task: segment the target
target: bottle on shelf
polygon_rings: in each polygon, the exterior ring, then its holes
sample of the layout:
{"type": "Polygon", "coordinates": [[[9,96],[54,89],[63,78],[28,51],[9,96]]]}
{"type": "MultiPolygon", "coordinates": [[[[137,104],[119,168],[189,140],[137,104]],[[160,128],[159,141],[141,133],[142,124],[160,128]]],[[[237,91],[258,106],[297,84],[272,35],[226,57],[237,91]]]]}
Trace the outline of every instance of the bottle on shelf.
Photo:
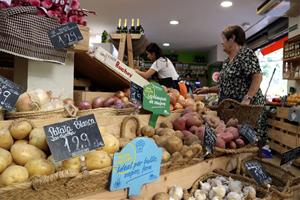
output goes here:
{"type": "Polygon", "coordinates": [[[129,31],[129,33],[135,33],[136,31],[135,26],[135,22],[134,24],[135,20],[133,19],[132,18],[131,27],[129,31]]]}
{"type": "Polygon", "coordinates": [[[286,62],[284,68],[283,78],[285,79],[289,79],[290,77],[289,64],[290,63],[286,62]]]}
{"type": "Polygon", "coordinates": [[[128,19],[124,19],[124,25],[122,29],[122,33],[128,33],[127,20],[128,19]]]}
{"type": "Polygon", "coordinates": [[[144,32],[144,30],[140,23],[140,19],[138,17],[137,22],[136,33],[141,34],[145,33],[144,32]]]}
{"type": "Polygon", "coordinates": [[[121,22],[121,18],[119,18],[118,23],[117,29],[116,33],[121,33],[122,31],[121,22]]]}

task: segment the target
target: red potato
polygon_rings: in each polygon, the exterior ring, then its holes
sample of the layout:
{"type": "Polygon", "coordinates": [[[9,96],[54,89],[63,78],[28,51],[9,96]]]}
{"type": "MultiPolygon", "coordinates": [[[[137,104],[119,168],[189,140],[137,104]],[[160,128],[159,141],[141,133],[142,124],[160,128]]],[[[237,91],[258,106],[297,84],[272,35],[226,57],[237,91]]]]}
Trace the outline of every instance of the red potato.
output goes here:
{"type": "Polygon", "coordinates": [[[226,125],[224,124],[220,124],[216,127],[215,132],[217,135],[218,135],[225,132],[226,128],[226,125]]]}
{"type": "Polygon", "coordinates": [[[182,131],[184,138],[191,136],[189,135],[195,135],[189,131],[185,130],[183,131],[182,131]]]}
{"type": "Polygon", "coordinates": [[[229,132],[225,132],[218,135],[227,143],[230,142],[234,139],[233,135],[229,132]]]}
{"type": "Polygon", "coordinates": [[[182,115],[184,116],[185,114],[195,112],[189,107],[187,108],[185,108],[182,115]]]}
{"type": "Polygon", "coordinates": [[[173,124],[174,130],[179,130],[181,131],[186,130],[186,118],[182,117],[181,117],[177,118],[177,119],[173,121],[173,124]]]}
{"type": "Polygon", "coordinates": [[[235,139],[239,138],[239,132],[237,128],[233,127],[229,127],[225,129],[225,132],[228,132],[232,134],[234,138],[235,139]]]}
{"type": "Polygon", "coordinates": [[[230,118],[226,124],[227,127],[237,127],[239,122],[238,123],[238,119],[234,118],[230,118]]]}
{"type": "Polygon", "coordinates": [[[189,131],[193,133],[193,134],[197,133],[195,132],[198,131],[199,127],[195,126],[191,126],[193,127],[189,128],[189,131]]]}
{"type": "Polygon", "coordinates": [[[238,148],[244,147],[245,145],[245,144],[244,140],[243,140],[239,138],[235,140],[235,142],[238,148]]]}
{"type": "Polygon", "coordinates": [[[198,127],[200,128],[196,131],[195,135],[202,141],[204,140],[204,136],[205,128],[203,127],[198,127]]]}
{"type": "Polygon", "coordinates": [[[230,149],[236,149],[237,147],[236,143],[233,141],[231,141],[228,146],[230,149]]]}
{"type": "Polygon", "coordinates": [[[191,117],[187,117],[186,124],[186,128],[188,129],[193,126],[194,126],[198,127],[202,125],[203,122],[197,117],[193,116],[191,117]]]}
{"type": "Polygon", "coordinates": [[[176,103],[175,107],[174,105],[175,110],[179,110],[184,108],[180,103],[176,103]]]}
{"type": "Polygon", "coordinates": [[[225,142],[221,137],[217,137],[216,142],[216,147],[217,147],[225,149],[225,142]]]}

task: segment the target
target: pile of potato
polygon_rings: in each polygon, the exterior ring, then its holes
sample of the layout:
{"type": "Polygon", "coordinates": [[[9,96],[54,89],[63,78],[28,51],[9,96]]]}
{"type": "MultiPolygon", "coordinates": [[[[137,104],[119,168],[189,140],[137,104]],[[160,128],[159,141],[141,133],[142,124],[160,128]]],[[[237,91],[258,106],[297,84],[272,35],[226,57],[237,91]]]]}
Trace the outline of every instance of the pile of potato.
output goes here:
{"type": "Polygon", "coordinates": [[[0,187],[21,183],[28,181],[30,177],[37,176],[43,176],[52,174],[58,171],[69,169],[77,170],[78,172],[84,168],[88,170],[100,169],[106,167],[112,166],[112,156],[117,150],[118,152],[120,146],[119,141],[115,136],[108,134],[104,134],[102,135],[105,145],[104,147],[88,153],[84,155],[85,159],[81,160],[79,156],[71,159],[60,162],[54,162],[49,150],[43,128],[34,127],[30,121],[23,119],[16,120],[8,127],[0,129],[0,187]]]}
{"type": "Polygon", "coordinates": [[[207,110],[200,112],[194,112],[190,109],[185,109],[185,110],[182,116],[173,121],[173,126],[175,131],[181,131],[184,137],[184,139],[188,144],[190,140],[191,141],[201,141],[198,143],[202,144],[204,139],[205,125],[206,121],[210,127],[214,130],[217,136],[216,146],[222,148],[227,148],[234,149],[244,147],[247,143],[246,139],[240,135],[239,130],[239,123],[237,119],[231,119],[225,124],[223,120],[218,117],[216,112],[207,110]]]}

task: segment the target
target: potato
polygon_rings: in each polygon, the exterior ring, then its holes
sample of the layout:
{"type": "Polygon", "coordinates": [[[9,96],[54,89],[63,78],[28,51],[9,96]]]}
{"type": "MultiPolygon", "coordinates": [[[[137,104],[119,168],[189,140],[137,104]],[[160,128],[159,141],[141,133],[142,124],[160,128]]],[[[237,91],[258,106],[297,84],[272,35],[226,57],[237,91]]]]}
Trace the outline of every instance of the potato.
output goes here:
{"type": "Polygon", "coordinates": [[[29,161],[25,164],[25,168],[26,168],[28,172],[30,177],[34,176],[47,175],[53,174],[55,171],[55,167],[50,161],[40,158],[42,159],[34,159],[29,161]]]}
{"type": "Polygon", "coordinates": [[[237,127],[239,123],[238,121],[239,120],[235,118],[231,118],[227,121],[226,126],[227,127],[237,127]]]}
{"type": "Polygon", "coordinates": [[[46,154],[41,150],[34,146],[29,144],[14,144],[11,148],[11,153],[14,161],[19,165],[20,165],[24,166],[29,160],[41,158],[46,158],[46,154]]]}
{"type": "Polygon", "coordinates": [[[186,118],[184,117],[180,117],[173,121],[173,124],[174,130],[179,130],[181,131],[186,130],[186,118]]]}
{"type": "Polygon", "coordinates": [[[192,150],[190,149],[183,154],[183,158],[190,158],[188,159],[193,158],[194,154],[192,150]]]}
{"type": "Polygon", "coordinates": [[[157,135],[162,135],[160,133],[163,129],[164,131],[164,128],[156,128],[155,131],[156,136],[157,135]]]}
{"type": "Polygon", "coordinates": [[[171,156],[169,152],[167,151],[165,151],[167,150],[163,148],[162,162],[164,163],[169,161],[171,156]]]}
{"type": "Polygon", "coordinates": [[[183,156],[189,149],[190,148],[186,145],[183,145],[183,146],[182,148],[180,152],[183,156]]]}
{"type": "Polygon", "coordinates": [[[189,147],[193,152],[194,156],[197,156],[201,154],[202,152],[202,146],[200,144],[194,143],[189,147]]]}
{"type": "Polygon", "coordinates": [[[244,140],[243,140],[239,138],[235,140],[235,142],[238,148],[244,147],[245,145],[245,144],[244,140]]]}
{"type": "Polygon", "coordinates": [[[178,152],[182,149],[183,145],[182,140],[175,136],[170,136],[166,141],[165,145],[164,146],[168,152],[170,152],[172,155],[174,152],[178,152]]]}
{"type": "Polygon", "coordinates": [[[228,132],[232,134],[233,135],[233,139],[235,139],[239,138],[239,130],[237,128],[233,127],[229,127],[225,129],[225,132],[228,132]]]}
{"type": "Polygon", "coordinates": [[[192,116],[190,117],[188,117],[186,121],[186,126],[188,129],[192,127],[193,126],[194,126],[198,127],[202,125],[203,121],[201,121],[198,117],[192,116]]]}
{"type": "Polygon", "coordinates": [[[223,133],[218,135],[225,141],[225,143],[231,142],[234,138],[235,137],[231,134],[233,133],[227,132],[223,133]]]}
{"type": "Polygon", "coordinates": [[[171,161],[174,162],[182,161],[183,159],[183,155],[181,153],[177,152],[173,153],[171,157],[171,161]]]}
{"type": "Polygon", "coordinates": [[[81,167],[81,164],[80,157],[76,157],[66,160],[63,161],[62,164],[63,169],[67,170],[70,169],[75,170],[79,172],[81,167]]]}
{"type": "Polygon", "coordinates": [[[182,140],[183,140],[184,136],[184,134],[180,131],[175,131],[175,136],[176,136],[182,140]]]}
{"type": "Polygon", "coordinates": [[[217,137],[216,142],[216,147],[217,147],[225,149],[225,142],[221,137],[217,137]]]}
{"type": "Polygon", "coordinates": [[[48,145],[46,140],[46,136],[43,128],[35,128],[30,132],[29,139],[29,144],[33,145],[42,150],[47,151],[48,151],[48,145]]]}
{"type": "Polygon", "coordinates": [[[172,129],[169,128],[165,128],[163,129],[159,132],[160,137],[161,136],[171,136],[175,135],[175,131],[172,129]]]}
{"type": "Polygon", "coordinates": [[[199,140],[198,137],[190,132],[188,133],[190,134],[185,134],[184,140],[184,144],[188,146],[189,146],[196,141],[199,140]]]}
{"type": "Polygon", "coordinates": [[[167,140],[168,140],[170,136],[159,136],[155,135],[153,138],[155,141],[157,145],[157,146],[162,147],[164,147],[167,140]]]}
{"type": "Polygon", "coordinates": [[[25,167],[20,166],[16,165],[12,165],[14,166],[10,166],[1,174],[0,178],[0,182],[4,185],[7,186],[12,185],[18,183],[22,183],[27,181],[29,177],[29,175],[25,167]]]}
{"type": "Polygon", "coordinates": [[[152,137],[155,133],[155,129],[153,127],[146,125],[148,126],[145,126],[141,128],[141,132],[143,136],[152,137]]]}
{"type": "Polygon", "coordinates": [[[47,159],[50,163],[51,161],[51,164],[55,167],[55,171],[59,171],[63,170],[62,161],[60,161],[56,162],[51,154],[47,159]]]}
{"type": "Polygon", "coordinates": [[[168,121],[164,121],[166,122],[162,122],[160,125],[161,128],[168,128],[173,129],[173,125],[172,122],[168,121]]]}
{"type": "Polygon", "coordinates": [[[12,161],[12,157],[9,151],[6,150],[2,148],[0,148],[0,175],[10,164],[11,166],[12,161]]]}
{"type": "Polygon", "coordinates": [[[8,150],[10,149],[14,142],[14,141],[8,129],[7,128],[4,128],[0,129],[0,147],[5,149],[8,150]]]}
{"type": "Polygon", "coordinates": [[[161,192],[159,193],[158,193],[151,199],[154,200],[169,200],[170,198],[170,197],[167,193],[161,192]]]}
{"type": "Polygon", "coordinates": [[[19,119],[14,121],[13,122],[9,128],[9,130],[13,138],[18,139],[23,139],[27,137],[30,133],[33,127],[32,126],[30,122],[30,121],[23,119],[19,119]]]}
{"type": "Polygon", "coordinates": [[[16,144],[28,144],[28,141],[26,140],[17,140],[13,143],[16,144]]]}
{"type": "Polygon", "coordinates": [[[104,143],[104,147],[99,148],[96,150],[102,150],[108,153],[108,154],[112,154],[118,151],[119,151],[120,145],[120,141],[119,143],[118,137],[117,139],[114,135],[110,134],[103,134],[102,136],[104,143]]]}
{"type": "Polygon", "coordinates": [[[236,149],[237,147],[236,143],[233,141],[231,141],[228,146],[229,146],[230,149],[236,149]]]}
{"type": "Polygon", "coordinates": [[[112,165],[112,160],[108,154],[104,151],[93,151],[91,152],[90,152],[85,155],[86,161],[86,165],[88,170],[102,169],[103,168],[108,167],[112,165]]]}

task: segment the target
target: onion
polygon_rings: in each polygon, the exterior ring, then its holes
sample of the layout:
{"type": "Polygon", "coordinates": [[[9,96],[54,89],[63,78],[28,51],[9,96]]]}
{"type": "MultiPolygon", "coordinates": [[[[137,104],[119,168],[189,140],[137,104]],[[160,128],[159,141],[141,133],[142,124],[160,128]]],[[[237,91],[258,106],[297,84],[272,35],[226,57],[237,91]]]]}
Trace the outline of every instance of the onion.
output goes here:
{"type": "Polygon", "coordinates": [[[92,109],[92,106],[90,102],[86,101],[81,101],[78,106],[79,110],[85,110],[92,109]]]}
{"type": "Polygon", "coordinates": [[[114,108],[119,109],[123,109],[125,105],[124,104],[121,100],[120,102],[115,103],[114,108]]]}
{"type": "Polygon", "coordinates": [[[128,104],[129,103],[129,99],[127,97],[123,97],[121,100],[124,102],[122,103],[128,104]]]}
{"type": "Polygon", "coordinates": [[[110,97],[106,99],[103,104],[105,108],[106,107],[109,107],[113,105],[114,105],[116,99],[114,97],[110,97]]]}
{"type": "Polygon", "coordinates": [[[181,95],[180,95],[177,102],[183,106],[184,106],[185,108],[186,102],[185,98],[181,95]]]}
{"type": "Polygon", "coordinates": [[[74,103],[73,99],[69,98],[65,98],[63,101],[64,104],[67,105],[69,104],[74,105],[74,103]]]}
{"type": "Polygon", "coordinates": [[[104,106],[104,100],[106,100],[102,97],[97,97],[93,99],[92,104],[92,108],[99,108],[104,106]]]}
{"type": "Polygon", "coordinates": [[[124,93],[127,98],[131,97],[130,96],[130,89],[128,89],[130,88],[126,89],[124,93]]]}
{"type": "Polygon", "coordinates": [[[37,99],[38,98],[40,105],[43,105],[49,102],[51,99],[52,92],[50,91],[45,91],[41,89],[35,89],[37,90],[29,91],[30,94],[35,95],[36,95],[37,99]]]}
{"type": "Polygon", "coordinates": [[[121,99],[121,98],[125,97],[125,93],[121,91],[119,91],[114,95],[117,97],[121,99]]]}

